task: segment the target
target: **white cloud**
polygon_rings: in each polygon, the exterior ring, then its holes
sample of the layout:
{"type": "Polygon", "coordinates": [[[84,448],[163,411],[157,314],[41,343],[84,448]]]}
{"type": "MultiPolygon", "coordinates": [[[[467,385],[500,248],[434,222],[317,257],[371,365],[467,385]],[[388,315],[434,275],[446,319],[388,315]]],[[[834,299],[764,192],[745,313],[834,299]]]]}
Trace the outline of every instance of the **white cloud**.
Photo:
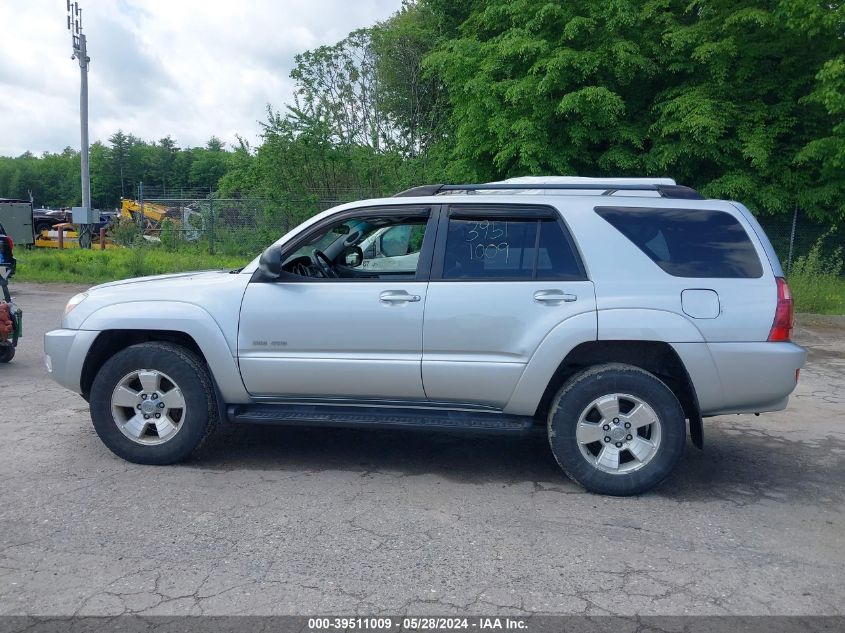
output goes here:
{"type": "MultiPolygon", "coordinates": [[[[279,107],[291,100],[293,84],[289,77],[296,53],[343,38],[348,32],[383,19],[399,8],[400,0],[229,0],[81,0],[90,58],[90,140],[104,140],[117,129],[151,140],[170,134],[180,146],[202,145],[213,134],[232,144],[237,133],[255,143],[267,102],[279,107]]],[[[0,24],[4,25],[0,46],[0,155],[17,155],[27,150],[37,153],[79,146],[79,68],[70,58],[71,44],[65,21],[65,0],[4,0],[0,5],[0,24]]]]}

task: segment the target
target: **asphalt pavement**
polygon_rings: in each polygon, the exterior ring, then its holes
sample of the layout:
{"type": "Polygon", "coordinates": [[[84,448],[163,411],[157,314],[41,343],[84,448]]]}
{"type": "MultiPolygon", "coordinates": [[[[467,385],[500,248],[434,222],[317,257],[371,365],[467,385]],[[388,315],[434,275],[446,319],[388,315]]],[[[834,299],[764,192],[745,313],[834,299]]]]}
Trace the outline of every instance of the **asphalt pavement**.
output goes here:
{"type": "Polygon", "coordinates": [[[0,615],[193,614],[635,614],[844,614],[845,594],[845,322],[804,319],[795,336],[811,353],[788,410],[760,416],[727,416],[705,420],[705,451],[690,446],[673,476],[653,492],[636,498],[610,498],[585,493],[558,470],[543,438],[469,438],[405,432],[240,427],[222,433],[187,464],[150,468],[121,461],[103,446],[92,429],[85,400],[52,383],[43,365],[42,333],[58,325],[64,303],[80,287],[12,283],[13,293],[25,311],[24,334],[15,360],[0,369],[0,615]]]}

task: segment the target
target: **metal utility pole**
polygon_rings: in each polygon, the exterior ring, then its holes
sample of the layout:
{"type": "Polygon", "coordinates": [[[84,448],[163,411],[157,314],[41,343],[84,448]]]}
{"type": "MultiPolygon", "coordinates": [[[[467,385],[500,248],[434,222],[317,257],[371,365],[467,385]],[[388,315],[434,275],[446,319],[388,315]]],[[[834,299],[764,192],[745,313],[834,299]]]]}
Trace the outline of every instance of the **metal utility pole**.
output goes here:
{"type": "Polygon", "coordinates": [[[79,224],[79,245],[84,248],[90,248],[91,244],[92,215],[90,195],[89,151],[88,128],[88,68],[90,60],[87,54],[87,46],[86,37],[82,30],[82,10],[77,2],[67,1],[67,28],[71,32],[73,49],[72,59],[77,59],[79,64],[81,80],[80,89],[81,162],[81,176],[82,206],[78,212],[74,209],[73,222],[79,224]]]}

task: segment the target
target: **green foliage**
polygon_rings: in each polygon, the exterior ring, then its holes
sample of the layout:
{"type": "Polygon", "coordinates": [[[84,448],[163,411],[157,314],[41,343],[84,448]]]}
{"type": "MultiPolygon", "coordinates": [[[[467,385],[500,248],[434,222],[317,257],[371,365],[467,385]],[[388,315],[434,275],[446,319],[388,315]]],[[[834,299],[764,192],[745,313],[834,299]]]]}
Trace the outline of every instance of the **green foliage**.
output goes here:
{"type": "Polygon", "coordinates": [[[108,237],[117,244],[123,246],[129,246],[133,244],[140,233],[140,228],[133,220],[121,217],[111,223],[107,229],[108,237]]]}
{"type": "Polygon", "coordinates": [[[126,261],[126,269],[129,277],[137,277],[146,275],[146,263],[148,247],[141,236],[138,234],[129,251],[129,255],[126,261]]]}
{"type": "MultiPolygon", "coordinates": [[[[255,149],[243,140],[229,150],[214,136],[204,147],[180,149],[170,135],[151,143],[120,131],[91,147],[93,205],[114,208],[122,197],[135,197],[138,183],[168,192],[218,188],[225,197],[258,197],[268,204],[257,229],[262,235],[325,207],[324,202],[384,195],[424,182],[483,181],[528,174],[615,176],[668,175],[711,196],[740,199],[760,214],[785,214],[796,208],[818,220],[833,222],[845,217],[845,4],[812,0],[632,0],[550,2],[546,0],[404,0],[400,10],[383,22],[354,32],[335,44],[305,51],[294,59],[295,101],[276,109],[268,104],[261,145],[255,149]]],[[[31,191],[38,205],[67,206],[79,203],[78,153],[68,148],[62,153],[0,159],[0,196],[27,198],[31,191]]],[[[233,250],[239,238],[233,233],[225,237],[233,250]]]]}
{"type": "Polygon", "coordinates": [[[262,145],[253,152],[243,141],[230,162],[230,170],[220,181],[222,195],[252,194],[268,200],[278,207],[288,207],[291,200],[314,195],[315,205],[322,199],[354,199],[393,193],[431,177],[442,178],[440,164],[433,146],[443,137],[447,100],[440,80],[423,75],[422,60],[434,47],[439,29],[436,15],[426,4],[406,2],[397,14],[370,29],[357,30],[338,43],[299,54],[291,76],[295,81],[295,103],[278,112],[268,105],[262,145]]]}
{"type": "Polygon", "coordinates": [[[79,168],[79,153],[68,147],[60,153],[47,153],[39,158],[28,152],[15,158],[7,157],[0,157],[0,197],[15,198],[28,200],[30,191],[36,199],[36,204],[45,199],[67,201],[78,205],[77,200],[81,199],[81,188],[79,168]]]}
{"type": "Polygon", "coordinates": [[[221,178],[226,174],[229,163],[229,154],[225,151],[223,142],[213,136],[208,142],[205,148],[195,148],[191,150],[192,162],[190,166],[190,176],[187,181],[195,186],[207,187],[211,189],[216,188],[221,178]]]}
{"type": "Polygon", "coordinates": [[[760,213],[784,213],[797,206],[819,219],[845,217],[845,57],[843,53],[843,9],[841,3],[822,4],[809,0],[746,0],[627,2],[594,2],[579,0],[558,4],[540,0],[493,0],[457,8],[442,0],[426,2],[437,12],[447,34],[422,63],[430,72],[442,78],[450,95],[452,137],[448,139],[449,173],[482,179],[531,174],[628,175],[669,175],[712,196],[739,198],[760,213]]]}
{"type": "Polygon", "coordinates": [[[162,221],[161,228],[160,239],[162,247],[169,252],[175,251],[180,244],[181,241],[175,229],[173,221],[169,218],[167,218],[162,221]]]}
{"type": "Polygon", "coordinates": [[[845,314],[845,278],[839,276],[843,266],[843,247],[839,244],[830,255],[825,255],[823,249],[826,235],[819,238],[807,254],[797,258],[789,274],[789,282],[795,301],[796,311],[801,312],[832,314],[845,314]]]}
{"type": "Polygon", "coordinates": [[[432,50],[442,35],[438,17],[429,5],[404,1],[402,8],[390,18],[369,30],[370,44],[374,59],[373,68],[377,83],[377,104],[382,118],[390,121],[394,132],[391,141],[391,147],[406,156],[425,156],[433,144],[445,137],[448,102],[445,88],[437,76],[423,74],[422,61],[432,50]]]}
{"type": "MultiPolygon", "coordinates": [[[[90,166],[92,206],[103,209],[119,207],[121,197],[137,198],[138,184],[144,181],[145,187],[167,192],[216,188],[220,180],[229,170],[232,152],[227,151],[219,139],[212,137],[204,147],[179,149],[169,135],[157,142],[148,143],[132,135],[118,131],[110,137],[108,145],[96,141],[90,148],[90,166]]],[[[40,158],[28,153],[15,158],[0,156],[0,197],[28,199],[31,191],[36,205],[52,208],[69,207],[81,204],[80,165],[80,153],[67,147],[62,153],[45,153],[40,158]]]]}
{"type": "Polygon", "coordinates": [[[158,246],[147,245],[140,248],[125,249],[89,250],[71,249],[59,251],[53,249],[16,251],[19,267],[14,280],[22,282],[65,282],[93,284],[139,276],[198,270],[231,269],[243,266],[249,258],[220,255],[211,256],[206,252],[195,251],[171,253],[158,246]]]}

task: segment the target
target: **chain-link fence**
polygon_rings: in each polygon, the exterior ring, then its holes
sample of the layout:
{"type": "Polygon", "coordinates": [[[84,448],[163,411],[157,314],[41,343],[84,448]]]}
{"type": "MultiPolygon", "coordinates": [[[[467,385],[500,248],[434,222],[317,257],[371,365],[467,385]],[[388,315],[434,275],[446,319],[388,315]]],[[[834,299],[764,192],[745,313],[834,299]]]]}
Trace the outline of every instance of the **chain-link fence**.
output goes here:
{"type": "Polygon", "coordinates": [[[123,200],[119,217],[114,219],[109,229],[111,239],[121,245],[129,247],[154,244],[171,251],[194,251],[237,256],[252,256],[258,254],[268,245],[309,217],[346,201],[369,197],[366,192],[352,191],[334,195],[306,194],[292,194],[275,199],[252,197],[234,198],[221,196],[218,192],[167,192],[166,196],[159,192],[142,190],[135,200],[123,200]]]}
{"type": "MultiPolygon", "coordinates": [[[[165,192],[141,189],[136,200],[124,201],[123,211],[110,228],[111,239],[125,246],[155,243],[168,250],[179,251],[191,250],[235,256],[254,256],[275,240],[314,214],[345,202],[371,197],[379,197],[377,193],[355,189],[341,192],[315,192],[307,194],[294,193],[274,199],[251,197],[238,198],[224,197],[215,191],[165,192]]],[[[808,253],[815,243],[821,239],[823,253],[831,253],[839,246],[845,245],[845,225],[836,227],[813,220],[800,210],[790,214],[757,217],[771,240],[785,270],[789,270],[797,258],[808,253]]]]}
{"type": "Polygon", "coordinates": [[[815,221],[799,210],[790,214],[771,216],[756,216],[771,241],[785,271],[789,272],[797,259],[808,254],[812,247],[820,240],[822,241],[822,253],[826,255],[833,254],[836,249],[845,245],[845,225],[838,226],[815,221]]]}

